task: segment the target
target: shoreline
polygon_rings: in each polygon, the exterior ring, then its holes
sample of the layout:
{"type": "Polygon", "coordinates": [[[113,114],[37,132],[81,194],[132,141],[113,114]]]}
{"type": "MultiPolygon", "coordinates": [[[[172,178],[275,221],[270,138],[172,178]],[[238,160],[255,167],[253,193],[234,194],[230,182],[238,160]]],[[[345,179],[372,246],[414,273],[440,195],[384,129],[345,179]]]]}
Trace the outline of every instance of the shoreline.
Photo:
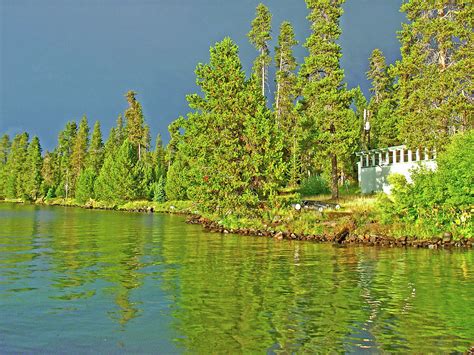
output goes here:
{"type": "Polygon", "coordinates": [[[449,250],[453,248],[470,249],[474,248],[474,238],[466,238],[454,239],[451,233],[445,233],[444,237],[419,238],[414,236],[394,237],[372,234],[365,234],[361,235],[353,232],[350,228],[346,226],[334,233],[316,234],[298,233],[290,230],[280,231],[247,227],[229,228],[213,220],[191,212],[190,207],[190,202],[186,203],[186,207],[177,208],[173,202],[159,203],[141,201],[129,202],[122,205],[108,205],[104,203],[87,203],[82,205],[72,200],[57,199],[49,203],[44,201],[26,202],[19,200],[0,200],[1,203],[31,204],[31,205],[73,207],[85,209],[104,210],[151,214],[158,213],[179,215],[187,217],[185,223],[199,225],[205,230],[212,233],[271,238],[278,241],[289,240],[304,241],[316,243],[329,243],[340,246],[361,245],[375,247],[399,247],[404,248],[408,247],[430,249],[444,249],[449,250]]]}
{"type": "Polygon", "coordinates": [[[232,234],[243,236],[266,237],[281,241],[286,240],[308,241],[316,243],[329,243],[342,246],[355,245],[360,245],[380,247],[409,247],[429,249],[446,249],[457,248],[470,249],[474,247],[474,238],[462,238],[456,241],[450,236],[439,237],[430,239],[423,239],[415,237],[402,237],[398,238],[379,235],[359,235],[351,232],[347,227],[334,234],[321,235],[311,234],[301,234],[288,231],[284,232],[280,231],[272,231],[249,228],[230,229],[218,224],[218,223],[200,216],[192,216],[188,218],[187,223],[201,225],[205,230],[213,233],[232,234]]]}

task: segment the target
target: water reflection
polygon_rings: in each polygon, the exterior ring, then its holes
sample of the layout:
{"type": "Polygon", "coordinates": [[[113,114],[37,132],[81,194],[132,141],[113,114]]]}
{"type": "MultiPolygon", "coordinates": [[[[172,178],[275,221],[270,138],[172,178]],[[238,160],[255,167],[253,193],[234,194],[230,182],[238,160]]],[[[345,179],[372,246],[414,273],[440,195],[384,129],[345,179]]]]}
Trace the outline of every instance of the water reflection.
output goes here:
{"type": "Polygon", "coordinates": [[[335,248],[329,245],[280,242],[259,238],[213,235],[205,233],[198,227],[184,224],[181,217],[0,204],[0,303],[3,307],[0,322],[0,348],[10,351],[65,351],[64,344],[81,351],[183,352],[317,352],[366,350],[403,352],[466,351],[474,340],[474,311],[473,252],[361,248],[335,248]]]}

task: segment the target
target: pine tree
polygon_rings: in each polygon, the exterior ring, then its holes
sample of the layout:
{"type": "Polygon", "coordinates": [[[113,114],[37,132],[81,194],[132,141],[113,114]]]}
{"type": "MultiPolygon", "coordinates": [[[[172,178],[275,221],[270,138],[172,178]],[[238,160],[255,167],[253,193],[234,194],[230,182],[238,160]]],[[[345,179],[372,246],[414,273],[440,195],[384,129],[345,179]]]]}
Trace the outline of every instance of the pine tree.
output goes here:
{"type": "Polygon", "coordinates": [[[115,156],[111,154],[106,156],[105,160],[94,186],[95,195],[100,200],[111,202],[124,201],[131,201],[143,196],[143,191],[140,191],[140,181],[143,181],[142,172],[138,165],[138,153],[136,147],[126,139],[115,156]]]}
{"type": "Polygon", "coordinates": [[[471,77],[474,57],[472,22],[474,11],[472,5],[464,1],[436,0],[432,1],[410,0],[402,5],[402,11],[406,12],[410,24],[404,24],[400,35],[402,59],[397,63],[395,72],[398,76],[398,104],[397,115],[400,119],[400,139],[411,147],[437,148],[442,149],[454,132],[470,129],[474,126],[473,81],[465,79],[471,77]]]}
{"type": "Polygon", "coordinates": [[[196,110],[186,118],[178,121],[183,129],[183,136],[177,139],[175,159],[168,173],[166,192],[171,199],[184,192],[193,200],[198,202],[203,209],[213,210],[222,215],[231,211],[238,213],[258,204],[258,200],[269,197],[281,181],[283,175],[282,150],[281,138],[273,116],[266,107],[265,101],[255,80],[246,81],[238,54],[238,47],[227,37],[211,49],[210,64],[199,64],[196,70],[197,82],[205,97],[194,94],[187,97],[191,108],[196,110]]]}
{"type": "Polygon", "coordinates": [[[91,141],[86,162],[86,167],[91,169],[97,176],[102,166],[104,158],[104,146],[103,142],[102,137],[100,122],[96,121],[93,129],[91,141]]]}
{"type": "Polygon", "coordinates": [[[256,9],[256,16],[252,23],[252,27],[248,35],[250,41],[255,47],[260,54],[254,62],[254,71],[255,79],[261,86],[263,96],[265,96],[265,87],[268,75],[267,69],[271,62],[268,42],[272,40],[271,33],[271,26],[272,16],[268,8],[260,2],[256,9]]]}
{"type": "Polygon", "coordinates": [[[55,195],[62,197],[69,197],[69,195],[71,184],[71,157],[75,139],[77,132],[77,124],[73,121],[68,121],[64,130],[60,132],[58,139],[58,144],[55,153],[59,170],[59,182],[56,188],[55,195]]]}
{"type": "Polygon", "coordinates": [[[379,105],[383,100],[385,100],[390,93],[392,86],[391,80],[389,76],[385,58],[382,51],[379,49],[374,49],[369,60],[370,65],[369,70],[367,73],[367,78],[372,82],[372,86],[370,90],[373,94],[374,102],[379,105]]]}
{"type": "Polygon", "coordinates": [[[28,144],[29,136],[25,131],[24,133],[18,134],[14,137],[7,160],[6,169],[5,194],[7,198],[25,198],[25,186],[27,171],[28,144]]]}
{"type": "Polygon", "coordinates": [[[275,49],[276,76],[277,88],[275,96],[275,108],[277,124],[283,134],[284,140],[284,157],[285,161],[289,162],[289,185],[296,186],[299,179],[301,166],[300,148],[301,140],[301,124],[298,118],[300,117],[295,110],[294,104],[297,96],[297,77],[294,72],[297,67],[297,63],[293,53],[293,47],[299,43],[295,38],[293,27],[289,22],[283,22],[280,28],[280,33],[278,39],[278,45],[275,49]]]}
{"type": "Polygon", "coordinates": [[[28,147],[27,153],[26,170],[27,175],[25,182],[25,195],[28,200],[36,201],[36,199],[40,196],[41,192],[42,180],[42,171],[43,159],[41,153],[41,148],[39,139],[35,136],[32,140],[28,147]]]}
{"type": "Polygon", "coordinates": [[[78,177],[75,198],[80,203],[84,203],[90,199],[95,197],[94,192],[94,185],[97,175],[97,174],[91,165],[82,170],[78,177]]]}
{"type": "Polygon", "coordinates": [[[156,179],[158,179],[163,176],[166,176],[166,151],[164,147],[163,146],[162,139],[160,134],[158,134],[156,138],[155,149],[153,153],[153,164],[155,168],[155,173],[156,179]]]}
{"type": "Polygon", "coordinates": [[[71,155],[70,187],[70,196],[73,197],[75,196],[75,191],[77,179],[81,171],[84,169],[86,161],[89,142],[89,127],[86,115],[81,120],[77,133],[74,139],[71,155]]]}
{"type": "Polygon", "coordinates": [[[125,112],[127,137],[130,143],[135,146],[138,150],[138,160],[141,160],[142,155],[142,151],[147,145],[147,140],[149,141],[147,134],[147,129],[145,123],[141,105],[136,99],[136,92],[132,91],[128,91],[126,96],[129,106],[125,112]]]}
{"type": "Polygon", "coordinates": [[[55,152],[50,152],[46,151],[44,155],[42,168],[41,173],[43,181],[42,182],[42,194],[51,197],[56,197],[55,193],[58,187],[60,182],[59,161],[57,157],[55,152]]]}
{"type": "Polygon", "coordinates": [[[6,194],[5,192],[5,188],[7,176],[7,169],[6,171],[7,160],[9,153],[11,145],[10,139],[9,135],[5,134],[0,140],[0,199],[1,199],[5,198],[6,194]]]}
{"type": "Polygon", "coordinates": [[[300,73],[303,79],[303,96],[306,115],[312,122],[318,131],[314,138],[312,144],[318,148],[318,156],[325,160],[329,157],[330,167],[332,198],[337,199],[338,195],[339,166],[338,159],[342,159],[351,149],[354,140],[347,137],[358,136],[358,130],[354,131],[354,122],[348,120],[348,110],[352,96],[346,89],[344,82],[344,73],[340,66],[341,48],[337,41],[341,33],[339,26],[339,20],[343,12],[342,7],[344,0],[305,0],[311,13],[308,17],[311,23],[312,32],[305,45],[309,52],[309,56],[305,58],[305,62],[300,73]]]}
{"type": "Polygon", "coordinates": [[[398,145],[400,142],[398,138],[399,134],[398,120],[395,114],[396,104],[394,96],[393,78],[392,78],[384,56],[381,50],[375,49],[372,53],[369,60],[370,66],[367,77],[372,83],[371,91],[373,94],[368,107],[368,114],[367,118],[371,125],[371,148],[376,147],[384,147],[398,145]]]}

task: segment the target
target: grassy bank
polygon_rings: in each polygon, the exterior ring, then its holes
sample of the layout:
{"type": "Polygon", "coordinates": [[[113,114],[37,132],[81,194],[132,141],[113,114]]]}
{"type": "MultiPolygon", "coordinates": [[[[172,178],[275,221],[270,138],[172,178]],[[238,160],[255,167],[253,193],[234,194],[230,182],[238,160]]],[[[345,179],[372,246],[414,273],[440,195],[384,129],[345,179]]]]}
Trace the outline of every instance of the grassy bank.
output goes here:
{"type": "MultiPolygon", "coordinates": [[[[448,229],[442,234],[433,234],[432,230],[416,224],[399,223],[384,223],[382,213],[379,207],[379,199],[375,196],[343,195],[339,202],[340,208],[327,208],[322,211],[304,208],[297,210],[292,206],[270,209],[259,210],[258,217],[237,217],[233,215],[228,215],[223,218],[211,213],[201,213],[192,201],[170,201],[162,203],[146,201],[137,201],[121,203],[108,203],[90,200],[85,204],[81,204],[73,199],[56,198],[36,201],[36,204],[55,206],[67,206],[91,209],[103,209],[136,212],[185,214],[190,216],[190,222],[201,224],[207,229],[216,232],[271,236],[280,239],[282,235],[290,239],[311,240],[337,242],[343,234],[345,240],[361,241],[367,244],[384,245],[384,241],[411,240],[426,241],[430,243],[448,241],[454,243],[473,236],[452,235],[448,229]]],[[[329,196],[319,196],[308,199],[325,203],[332,202],[329,196]]],[[[14,202],[21,203],[21,200],[5,200],[5,202],[14,202]]],[[[471,245],[472,238],[467,244],[471,245]]]]}

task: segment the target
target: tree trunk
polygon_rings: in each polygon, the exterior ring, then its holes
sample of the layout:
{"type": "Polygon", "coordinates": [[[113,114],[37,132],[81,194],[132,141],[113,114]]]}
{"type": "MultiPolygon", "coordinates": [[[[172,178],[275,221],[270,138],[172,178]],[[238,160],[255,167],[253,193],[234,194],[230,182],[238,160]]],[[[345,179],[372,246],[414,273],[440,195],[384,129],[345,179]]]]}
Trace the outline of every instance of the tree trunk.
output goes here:
{"type": "Polygon", "coordinates": [[[336,154],[332,153],[331,152],[331,156],[332,174],[331,172],[332,178],[331,191],[332,195],[332,199],[336,200],[339,198],[338,183],[338,173],[337,158],[336,154]]]}
{"type": "Polygon", "coordinates": [[[265,96],[265,63],[264,52],[262,49],[261,53],[262,59],[262,95],[265,96]]]}
{"type": "Polygon", "coordinates": [[[138,147],[138,159],[140,162],[141,158],[141,145],[139,142],[138,147]]]}

